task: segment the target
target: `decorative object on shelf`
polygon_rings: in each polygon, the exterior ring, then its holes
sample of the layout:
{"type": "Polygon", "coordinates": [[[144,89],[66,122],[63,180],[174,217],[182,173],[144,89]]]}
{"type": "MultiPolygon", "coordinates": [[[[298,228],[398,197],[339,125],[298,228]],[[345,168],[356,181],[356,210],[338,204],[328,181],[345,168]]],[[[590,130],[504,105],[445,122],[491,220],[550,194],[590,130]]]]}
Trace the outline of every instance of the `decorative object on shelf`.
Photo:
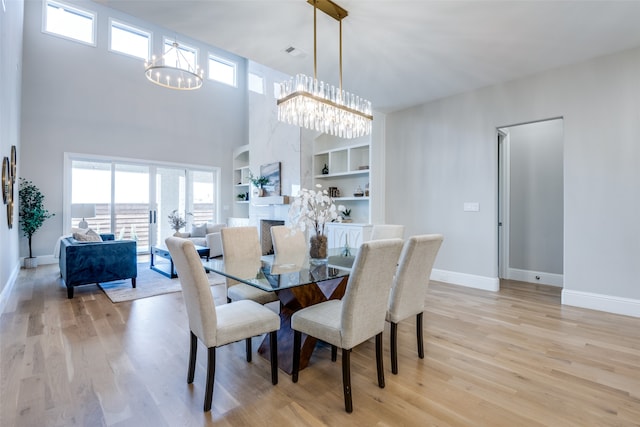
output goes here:
{"type": "Polygon", "coordinates": [[[47,211],[44,207],[44,196],[39,189],[30,181],[20,177],[19,192],[18,190],[19,200],[19,211],[20,223],[23,235],[28,237],[29,257],[24,260],[25,268],[32,268],[37,267],[37,258],[33,257],[32,248],[32,237],[42,226],[45,220],[56,215],[47,211]]]}
{"type": "Polygon", "coordinates": [[[186,213],[185,218],[180,214],[177,209],[174,209],[168,216],[170,227],[175,231],[174,236],[178,234],[180,229],[186,226],[187,222],[186,219],[186,215],[193,215],[190,213],[186,213]]]}
{"type": "Polygon", "coordinates": [[[163,44],[166,50],[160,57],[153,55],[150,62],[145,61],[145,74],[148,80],[155,84],[171,89],[182,90],[192,90],[200,88],[203,83],[203,70],[196,64],[192,64],[183,53],[188,50],[179,47],[178,41],[174,41],[167,50],[167,42],[163,44]]]}
{"type": "Polygon", "coordinates": [[[342,205],[336,206],[326,190],[321,189],[322,185],[316,185],[318,190],[301,189],[299,195],[294,200],[290,207],[289,214],[289,219],[290,227],[304,232],[308,227],[310,231],[310,250],[309,254],[311,259],[320,262],[326,261],[327,257],[327,237],[325,234],[325,225],[330,222],[341,222],[342,219],[338,212],[346,209],[342,205]]]}
{"type": "Polygon", "coordinates": [[[322,169],[322,174],[325,175],[329,174],[329,170],[327,164],[325,163],[323,168],[322,169]]]}
{"type": "Polygon", "coordinates": [[[249,179],[252,184],[256,187],[258,191],[257,195],[258,197],[262,197],[265,195],[264,186],[269,184],[269,180],[270,179],[265,176],[261,176],[263,175],[257,177],[255,176],[250,172],[249,179]]]}
{"type": "Polygon", "coordinates": [[[355,198],[356,197],[363,197],[364,195],[364,193],[361,187],[359,185],[353,194],[355,198]]]}
{"type": "Polygon", "coordinates": [[[333,198],[337,198],[340,197],[340,192],[338,188],[336,187],[329,187],[328,190],[329,196],[333,198]]]}
{"type": "Polygon", "coordinates": [[[96,216],[96,208],[95,204],[89,203],[85,203],[81,204],[71,204],[71,218],[83,218],[78,224],[78,228],[85,229],[90,228],[85,218],[92,218],[96,216]]]}
{"type": "Polygon", "coordinates": [[[313,78],[298,73],[295,78],[281,84],[280,97],[277,101],[278,111],[278,120],[344,138],[354,138],[370,134],[373,120],[371,102],[343,90],[342,83],[342,21],[349,12],[330,0],[308,0],[314,7],[314,73],[313,78]],[[338,21],[340,30],[339,37],[340,54],[339,69],[339,88],[317,80],[317,56],[316,47],[317,43],[316,18],[318,8],[323,12],[338,21]]]}
{"type": "Polygon", "coordinates": [[[246,194],[247,193],[241,193],[237,195],[237,198],[241,201],[245,201],[247,197],[246,194]]]}
{"type": "Polygon", "coordinates": [[[369,166],[367,165],[365,166],[360,166],[359,165],[358,170],[369,170],[369,166]]]}
{"type": "Polygon", "coordinates": [[[365,186],[365,197],[369,197],[370,195],[370,187],[368,182],[365,186]]]}
{"type": "Polygon", "coordinates": [[[275,162],[269,164],[261,165],[260,170],[261,176],[266,177],[268,181],[267,183],[263,185],[265,196],[281,196],[281,166],[280,162],[275,162]]]}

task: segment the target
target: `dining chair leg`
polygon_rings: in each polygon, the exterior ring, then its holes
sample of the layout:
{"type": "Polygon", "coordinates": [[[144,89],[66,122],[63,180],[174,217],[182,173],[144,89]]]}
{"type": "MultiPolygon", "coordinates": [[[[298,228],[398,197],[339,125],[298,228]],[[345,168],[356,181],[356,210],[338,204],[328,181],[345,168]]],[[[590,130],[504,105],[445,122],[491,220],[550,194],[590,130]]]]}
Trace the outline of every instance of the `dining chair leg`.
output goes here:
{"type": "Polygon", "coordinates": [[[251,362],[252,360],[252,350],[251,337],[247,338],[246,337],[245,343],[246,341],[246,358],[247,362],[251,362]]]}
{"type": "Polygon", "coordinates": [[[352,402],[351,386],[350,363],[350,356],[351,350],[342,348],[342,365],[343,387],[344,400],[345,406],[345,411],[350,414],[353,411],[352,402]]]}
{"type": "Polygon", "coordinates": [[[197,338],[194,333],[190,331],[190,348],[189,361],[188,372],[187,383],[190,384],[193,382],[194,378],[197,350],[197,338]]]}
{"type": "Polygon", "coordinates": [[[398,374],[397,338],[397,323],[390,322],[390,339],[391,369],[393,374],[398,374]]]}
{"type": "Polygon", "coordinates": [[[292,371],[292,381],[297,384],[298,378],[299,369],[300,361],[300,354],[301,336],[301,332],[294,330],[293,352],[292,371]]]}
{"type": "Polygon", "coordinates": [[[208,360],[206,385],[204,405],[204,411],[206,412],[211,410],[212,402],[213,387],[214,383],[215,371],[216,347],[208,348],[208,360]]]}
{"type": "Polygon", "coordinates": [[[278,362],[277,339],[277,331],[271,331],[270,334],[270,350],[271,368],[272,384],[275,385],[278,383],[278,362]]]}
{"type": "Polygon", "coordinates": [[[385,387],[384,375],[383,362],[383,335],[381,331],[380,333],[376,335],[376,362],[377,368],[378,382],[380,389],[385,387]]]}
{"type": "Polygon", "coordinates": [[[416,316],[416,324],[417,342],[418,352],[419,358],[424,359],[423,333],[423,311],[416,316]]]}
{"type": "Polygon", "coordinates": [[[337,346],[333,345],[331,347],[331,359],[334,363],[337,359],[337,346]]]}

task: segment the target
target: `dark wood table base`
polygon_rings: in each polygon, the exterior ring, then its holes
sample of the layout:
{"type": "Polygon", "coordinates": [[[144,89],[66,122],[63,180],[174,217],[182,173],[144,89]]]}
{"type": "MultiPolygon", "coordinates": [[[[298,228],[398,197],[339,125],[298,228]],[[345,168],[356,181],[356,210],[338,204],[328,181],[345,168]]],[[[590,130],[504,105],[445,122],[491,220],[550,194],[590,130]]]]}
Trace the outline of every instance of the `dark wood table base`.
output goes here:
{"type": "MultiPolygon", "coordinates": [[[[277,334],[278,340],[278,362],[279,368],[288,374],[292,374],[293,344],[293,331],[291,327],[291,317],[297,310],[332,299],[340,299],[344,294],[349,276],[306,285],[275,291],[280,301],[280,312],[281,326],[277,334]]],[[[300,361],[300,369],[304,369],[308,364],[318,339],[302,334],[300,361]]],[[[258,351],[260,355],[270,361],[270,348],[268,334],[264,339],[258,351]]]]}

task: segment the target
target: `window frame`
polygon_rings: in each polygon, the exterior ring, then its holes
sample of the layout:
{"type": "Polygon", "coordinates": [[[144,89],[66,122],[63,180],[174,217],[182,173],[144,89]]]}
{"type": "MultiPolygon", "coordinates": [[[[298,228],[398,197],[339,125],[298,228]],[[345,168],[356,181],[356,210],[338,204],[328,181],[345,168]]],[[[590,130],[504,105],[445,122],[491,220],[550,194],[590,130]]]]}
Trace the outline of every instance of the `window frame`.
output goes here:
{"type": "Polygon", "coordinates": [[[153,44],[153,32],[126,22],[117,18],[109,17],[108,51],[126,56],[138,60],[148,61],[151,57],[151,53],[153,44]],[[144,58],[124,51],[113,49],[112,44],[112,33],[114,25],[119,26],[119,29],[127,31],[131,30],[130,32],[148,36],[147,56],[144,58]]]}
{"type": "Polygon", "coordinates": [[[66,3],[55,0],[43,0],[42,25],[42,32],[46,34],[90,46],[97,47],[97,29],[98,13],[94,11],[66,3]],[[92,24],[91,40],[90,42],[67,35],[47,30],[47,25],[49,14],[49,4],[61,8],[68,12],[71,12],[87,18],[91,18],[92,24]]]}
{"type": "Polygon", "coordinates": [[[207,80],[209,80],[224,84],[231,87],[238,88],[238,66],[237,62],[222,57],[211,52],[208,52],[207,61],[207,80]],[[233,70],[233,84],[226,81],[217,79],[217,78],[211,76],[211,69],[210,62],[212,61],[217,62],[226,65],[230,66],[233,70]]]}

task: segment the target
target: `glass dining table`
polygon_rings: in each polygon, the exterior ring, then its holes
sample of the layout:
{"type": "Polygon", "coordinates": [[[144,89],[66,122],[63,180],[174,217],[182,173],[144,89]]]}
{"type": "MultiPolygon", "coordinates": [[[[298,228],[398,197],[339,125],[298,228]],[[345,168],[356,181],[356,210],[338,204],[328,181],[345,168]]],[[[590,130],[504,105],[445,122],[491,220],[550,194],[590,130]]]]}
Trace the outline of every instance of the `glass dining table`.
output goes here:
{"type": "MultiPolygon", "coordinates": [[[[275,292],[280,302],[280,313],[281,325],[278,334],[278,363],[280,368],[291,375],[292,369],[293,343],[293,331],[291,327],[291,315],[301,309],[331,299],[340,299],[344,294],[352,265],[355,259],[356,251],[335,248],[329,250],[327,261],[318,262],[310,259],[305,252],[285,257],[278,255],[266,255],[254,263],[244,261],[236,263],[214,258],[203,263],[205,270],[225,276],[232,280],[258,288],[262,290],[275,292]]],[[[300,370],[307,366],[316,345],[316,338],[303,335],[301,349],[300,370]]],[[[265,337],[258,350],[259,354],[268,359],[270,354],[268,337],[265,337]]]]}

